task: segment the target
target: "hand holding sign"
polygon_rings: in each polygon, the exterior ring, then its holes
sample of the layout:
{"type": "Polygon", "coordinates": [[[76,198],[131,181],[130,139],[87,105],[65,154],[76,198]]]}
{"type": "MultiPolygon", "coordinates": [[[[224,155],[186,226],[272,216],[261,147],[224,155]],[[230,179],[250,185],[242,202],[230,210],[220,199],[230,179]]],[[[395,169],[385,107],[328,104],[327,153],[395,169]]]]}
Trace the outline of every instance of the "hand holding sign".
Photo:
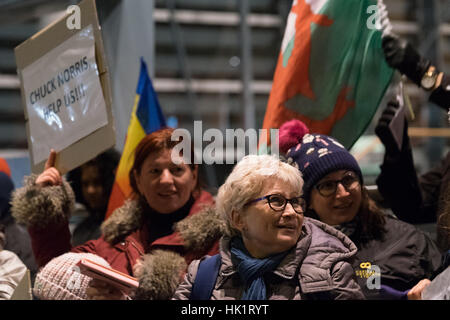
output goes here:
{"type": "Polygon", "coordinates": [[[43,173],[40,174],[36,180],[36,185],[38,185],[42,187],[59,185],[62,184],[62,178],[59,172],[54,166],[55,166],[56,158],[56,151],[52,149],[51,149],[49,157],[45,164],[45,168],[43,172],[43,173]]]}
{"type": "Polygon", "coordinates": [[[16,48],[16,57],[21,83],[21,89],[27,128],[28,145],[30,150],[31,169],[33,173],[41,173],[50,150],[49,145],[58,151],[58,161],[56,168],[63,174],[85,163],[115,144],[112,118],[109,80],[107,76],[104,52],[101,41],[101,33],[97,18],[94,0],[85,0],[80,6],[84,16],[83,29],[78,31],[68,30],[63,19],[26,41],[16,48]]]}

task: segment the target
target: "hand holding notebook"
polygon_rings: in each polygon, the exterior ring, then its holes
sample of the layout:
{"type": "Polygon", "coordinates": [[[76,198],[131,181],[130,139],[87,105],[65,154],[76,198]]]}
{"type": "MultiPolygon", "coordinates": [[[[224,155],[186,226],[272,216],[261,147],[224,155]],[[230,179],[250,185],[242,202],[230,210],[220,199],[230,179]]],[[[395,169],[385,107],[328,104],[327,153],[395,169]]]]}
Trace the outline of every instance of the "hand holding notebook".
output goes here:
{"type": "Polygon", "coordinates": [[[132,291],[138,288],[139,284],[137,279],[128,275],[111,268],[106,267],[96,263],[88,259],[83,259],[76,265],[80,268],[80,272],[95,279],[103,281],[117,288],[126,294],[128,294],[132,291]]]}

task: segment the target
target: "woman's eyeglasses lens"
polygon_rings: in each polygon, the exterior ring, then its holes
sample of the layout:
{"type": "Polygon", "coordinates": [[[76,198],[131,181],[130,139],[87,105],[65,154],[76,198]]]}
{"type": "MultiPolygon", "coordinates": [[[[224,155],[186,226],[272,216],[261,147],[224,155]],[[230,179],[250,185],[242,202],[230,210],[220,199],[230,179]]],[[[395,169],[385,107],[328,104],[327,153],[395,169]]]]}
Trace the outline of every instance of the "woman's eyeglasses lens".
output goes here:
{"type": "Polygon", "coordinates": [[[345,176],[340,180],[336,181],[327,181],[317,185],[317,189],[322,196],[330,196],[336,192],[338,183],[341,183],[347,191],[356,189],[359,185],[359,181],[358,177],[352,174],[349,174],[345,176]]]}
{"type": "Polygon", "coordinates": [[[303,213],[305,209],[305,201],[303,198],[299,197],[288,200],[285,198],[279,195],[272,195],[267,198],[268,200],[269,206],[275,211],[284,211],[288,201],[290,202],[293,208],[296,213],[303,213]]]}

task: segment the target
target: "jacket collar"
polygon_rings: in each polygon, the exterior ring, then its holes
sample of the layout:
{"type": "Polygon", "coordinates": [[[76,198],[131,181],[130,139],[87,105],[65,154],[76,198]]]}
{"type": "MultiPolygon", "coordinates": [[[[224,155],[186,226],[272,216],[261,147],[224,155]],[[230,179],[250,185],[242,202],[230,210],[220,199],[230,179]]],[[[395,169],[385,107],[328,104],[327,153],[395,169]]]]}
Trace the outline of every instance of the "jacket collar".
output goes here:
{"type": "MultiPolygon", "coordinates": [[[[213,207],[214,199],[208,192],[203,191],[193,204],[187,217],[175,224],[175,232],[170,235],[156,240],[152,245],[182,245],[187,249],[194,250],[197,248],[203,248],[206,244],[205,242],[215,241],[222,234],[223,228],[223,223],[213,207]]],[[[137,233],[145,237],[144,224],[144,213],[137,200],[127,200],[122,207],[116,209],[110,217],[102,224],[101,228],[104,239],[113,245],[123,240],[128,236],[137,233]]],[[[140,235],[139,238],[143,239],[140,235]]]]}
{"type": "MultiPolygon", "coordinates": [[[[284,258],[280,263],[278,267],[272,272],[282,278],[291,279],[295,276],[297,268],[301,262],[304,258],[307,250],[311,241],[311,236],[307,232],[304,225],[302,227],[302,232],[299,240],[294,248],[290,249],[289,253],[284,258]]],[[[220,244],[220,252],[222,260],[222,264],[220,272],[224,277],[228,277],[237,272],[237,270],[233,264],[231,258],[231,252],[230,248],[231,238],[227,237],[222,237],[220,244]]]]}

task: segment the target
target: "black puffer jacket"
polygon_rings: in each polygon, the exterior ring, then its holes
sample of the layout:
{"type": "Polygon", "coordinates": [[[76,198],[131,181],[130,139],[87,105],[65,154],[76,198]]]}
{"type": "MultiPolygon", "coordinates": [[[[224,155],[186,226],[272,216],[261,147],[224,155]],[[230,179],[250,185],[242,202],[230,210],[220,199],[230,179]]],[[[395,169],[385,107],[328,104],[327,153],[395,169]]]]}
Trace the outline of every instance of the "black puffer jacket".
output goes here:
{"type": "Polygon", "coordinates": [[[437,240],[440,250],[444,252],[450,249],[450,151],[439,165],[419,177],[417,177],[410,148],[403,148],[402,152],[395,157],[390,155],[386,155],[383,163],[380,167],[382,171],[377,179],[378,190],[390,206],[397,217],[402,220],[413,224],[422,223],[437,222],[437,240]]]}
{"type": "Polygon", "coordinates": [[[368,289],[365,268],[368,263],[380,267],[381,279],[381,284],[389,286],[399,291],[403,291],[411,288],[424,278],[430,278],[433,273],[439,268],[441,260],[441,255],[435,243],[424,233],[413,226],[390,216],[386,216],[385,231],[381,239],[373,239],[362,243],[351,236],[350,237],[359,249],[352,264],[357,276],[358,282],[362,289],[367,299],[376,299],[380,298],[378,289],[368,289]],[[361,268],[362,263],[366,263],[361,268]]]}

